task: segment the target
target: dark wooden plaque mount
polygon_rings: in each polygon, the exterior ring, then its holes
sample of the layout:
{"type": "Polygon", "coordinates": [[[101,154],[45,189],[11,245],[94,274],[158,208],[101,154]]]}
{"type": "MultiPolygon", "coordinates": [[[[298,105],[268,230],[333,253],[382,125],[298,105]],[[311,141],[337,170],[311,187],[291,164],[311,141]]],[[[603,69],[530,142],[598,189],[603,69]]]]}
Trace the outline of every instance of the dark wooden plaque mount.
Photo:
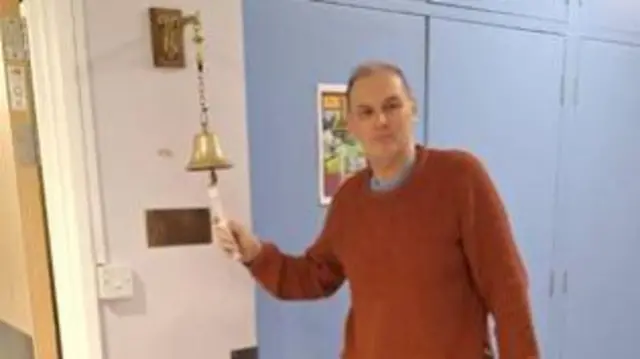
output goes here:
{"type": "Polygon", "coordinates": [[[148,247],[182,246],[186,245],[207,244],[212,243],[212,231],[210,217],[210,212],[208,208],[188,208],[184,209],[152,209],[146,211],[146,224],[148,247]]]}

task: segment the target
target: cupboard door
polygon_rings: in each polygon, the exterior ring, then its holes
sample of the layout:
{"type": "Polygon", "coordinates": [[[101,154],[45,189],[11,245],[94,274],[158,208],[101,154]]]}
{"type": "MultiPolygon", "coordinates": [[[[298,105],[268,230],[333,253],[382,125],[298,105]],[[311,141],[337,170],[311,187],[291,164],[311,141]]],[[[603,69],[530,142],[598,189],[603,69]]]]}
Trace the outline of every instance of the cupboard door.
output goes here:
{"type": "Polygon", "coordinates": [[[564,51],[564,40],[556,36],[485,25],[433,19],[430,26],[429,49],[427,142],[436,147],[458,147],[470,150],[485,162],[504,200],[511,218],[516,239],[528,269],[536,327],[544,352],[549,354],[551,304],[550,300],[551,274],[553,268],[554,216],[558,139],[561,110],[561,80],[563,71],[564,51]]]}
{"type": "MultiPolygon", "coordinates": [[[[316,88],[318,83],[346,83],[351,70],[361,61],[376,59],[391,61],[402,67],[413,86],[422,109],[424,95],[426,26],[424,17],[391,13],[296,0],[245,0],[244,5],[248,125],[251,168],[252,210],[255,231],[263,237],[274,241],[285,251],[298,255],[310,244],[319,230],[325,213],[318,200],[318,162],[316,88]]],[[[335,298],[311,303],[279,303],[259,289],[257,304],[257,334],[261,359],[315,359],[338,358],[342,344],[343,324],[349,301],[348,294],[342,289],[335,298]]],[[[421,122],[416,130],[421,142],[425,129],[421,122]]]]}
{"type": "Polygon", "coordinates": [[[588,26],[593,27],[598,27],[617,31],[632,32],[636,32],[640,31],[640,2],[636,1],[622,0],[581,0],[581,4],[579,11],[582,18],[582,22],[588,26]]]}
{"type": "Polygon", "coordinates": [[[561,209],[560,218],[564,257],[567,269],[566,296],[565,309],[566,313],[563,350],[565,359],[640,358],[638,335],[640,331],[640,287],[637,283],[640,276],[640,265],[637,256],[640,251],[640,162],[638,158],[640,151],[640,48],[596,41],[584,41],[581,45],[577,101],[575,116],[564,129],[560,198],[561,209]]]}

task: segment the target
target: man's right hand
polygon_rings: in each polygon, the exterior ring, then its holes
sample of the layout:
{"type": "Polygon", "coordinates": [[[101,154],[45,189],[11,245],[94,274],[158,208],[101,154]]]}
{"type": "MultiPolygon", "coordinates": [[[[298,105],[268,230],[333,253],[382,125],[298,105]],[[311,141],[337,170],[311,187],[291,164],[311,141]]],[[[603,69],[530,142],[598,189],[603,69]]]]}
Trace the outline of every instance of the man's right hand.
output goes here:
{"type": "Polygon", "coordinates": [[[232,220],[213,225],[214,233],[214,239],[217,246],[222,249],[225,253],[231,257],[239,254],[239,261],[245,263],[249,263],[255,259],[261,250],[261,244],[257,237],[249,230],[240,224],[232,220]]]}

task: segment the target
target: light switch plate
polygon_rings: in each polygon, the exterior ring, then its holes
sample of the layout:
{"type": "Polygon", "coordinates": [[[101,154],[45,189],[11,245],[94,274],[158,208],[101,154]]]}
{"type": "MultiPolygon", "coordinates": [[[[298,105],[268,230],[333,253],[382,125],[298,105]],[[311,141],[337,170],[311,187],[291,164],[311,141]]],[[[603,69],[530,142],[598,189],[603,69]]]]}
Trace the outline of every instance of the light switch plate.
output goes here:
{"type": "Polygon", "coordinates": [[[98,279],[99,285],[98,287],[100,299],[107,300],[115,300],[128,299],[132,298],[134,294],[133,273],[130,267],[122,265],[109,264],[98,267],[98,279]]]}

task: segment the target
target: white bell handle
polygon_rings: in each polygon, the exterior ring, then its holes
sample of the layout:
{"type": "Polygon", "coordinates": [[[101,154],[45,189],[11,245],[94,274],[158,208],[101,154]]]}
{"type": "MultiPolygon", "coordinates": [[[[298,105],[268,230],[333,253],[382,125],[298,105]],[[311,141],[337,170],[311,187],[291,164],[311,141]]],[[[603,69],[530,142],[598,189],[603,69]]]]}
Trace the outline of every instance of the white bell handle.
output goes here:
{"type": "MultiPolygon", "coordinates": [[[[224,213],[222,202],[218,189],[216,185],[210,185],[208,189],[208,193],[210,201],[210,205],[211,217],[212,224],[219,224],[222,226],[226,226],[227,221],[226,217],[224,213]]],[[[241,254],[238,247],[236,242],[236,247],[232,254],[232,259],[237,260],[237,261],[241,260],[241,254]]]]}

